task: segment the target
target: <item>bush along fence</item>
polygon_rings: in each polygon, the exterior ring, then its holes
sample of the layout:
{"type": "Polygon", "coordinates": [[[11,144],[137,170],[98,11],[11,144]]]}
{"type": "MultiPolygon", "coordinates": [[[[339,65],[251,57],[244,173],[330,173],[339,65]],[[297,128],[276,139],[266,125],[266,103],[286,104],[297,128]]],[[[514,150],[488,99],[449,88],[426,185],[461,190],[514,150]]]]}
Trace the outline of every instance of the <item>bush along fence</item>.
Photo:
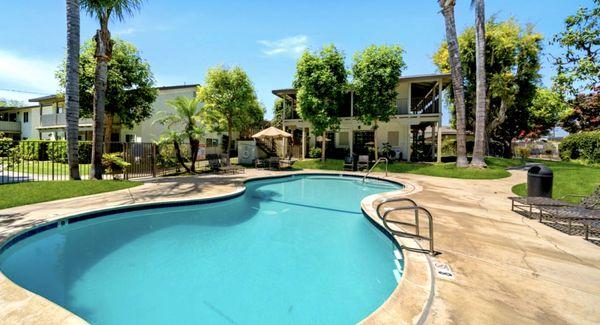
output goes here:
{"type": "MultiPolygon", "coordinates": [[[[65,141],[38,141],[34,140],[20,141],[0,137],[0,184],[31,181],[69,180],[69,172],[67,158],[67,147],[65,141]]],[[[103,167],[106,179],[125,179],[152,176],[169,171],[161,170],[157,160],[164,161],[168,158],[157,158],[157,146],[153,143],[136,143],[114,142],[105,144],[105,154],[103,158],[103,167]]],[[[92,143],[88,141],[79,141],[78,148],[80,174],[83,180],[89,178],[89,173],[91,162],[92,143]]]]}
{"type": "Polygon", "coordinates": [[[563,139],[560,145],[560,155],[563,160],[579,159],[584,161],[589,164],[600,164],[600,131],[589,131],[569,135],[563,139]]]}

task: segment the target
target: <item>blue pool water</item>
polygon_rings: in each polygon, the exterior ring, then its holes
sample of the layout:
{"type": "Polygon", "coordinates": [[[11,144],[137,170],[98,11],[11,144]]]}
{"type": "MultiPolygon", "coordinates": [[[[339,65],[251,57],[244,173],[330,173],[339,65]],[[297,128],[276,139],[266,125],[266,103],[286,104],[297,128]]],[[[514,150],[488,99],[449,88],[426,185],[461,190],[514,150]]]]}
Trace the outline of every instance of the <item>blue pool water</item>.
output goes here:
{"type": "Polygon", "coordinates": [[[309,175],[248,182],[246,192],[241,196],[220,202],[155,208],[118,213],[77,222],[44,231],[20,241],[6,249],[0,256],[0,270],[17,284],[62,306],[94,324],[188,324],[193,323],[216,324],[351,324],[366,317],[385,301],[396,287],[400,264],[394,252],[398,248],[362,214],[359,201],[367,195],[399,189],[401,185],[369,179],[364,185],[359,178],[335,176],[309,175]]]}

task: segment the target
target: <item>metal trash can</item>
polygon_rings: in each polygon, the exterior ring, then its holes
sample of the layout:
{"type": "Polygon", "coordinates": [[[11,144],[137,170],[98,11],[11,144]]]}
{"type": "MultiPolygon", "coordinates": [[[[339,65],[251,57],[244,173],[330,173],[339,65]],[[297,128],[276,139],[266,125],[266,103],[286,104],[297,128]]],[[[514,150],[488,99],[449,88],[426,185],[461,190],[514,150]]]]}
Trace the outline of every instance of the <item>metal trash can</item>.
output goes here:
{"type": "Polygon", "coordinates": [[[531,197],[545,197],[552,198],[553,178],[553,173],[551,169],[545,166],[540,164],[541,165],[536,165],[530,168],[528,172],[527,182],[528,196],[531,197]]]}

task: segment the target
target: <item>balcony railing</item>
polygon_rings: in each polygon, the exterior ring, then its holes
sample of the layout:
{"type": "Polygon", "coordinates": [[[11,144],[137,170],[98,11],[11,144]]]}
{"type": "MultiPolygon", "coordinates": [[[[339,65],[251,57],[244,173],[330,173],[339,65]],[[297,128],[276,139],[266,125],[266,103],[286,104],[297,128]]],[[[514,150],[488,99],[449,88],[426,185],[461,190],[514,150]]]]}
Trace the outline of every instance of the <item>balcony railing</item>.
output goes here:
{"type": "Polygon", "coordinates": [[[20,132],[21,130],[21,123],[17,122],[5,121],[0,121],[0,132],[20,132]]]}
{"type": "MultiPolygon", "coordinates": [[[[66,125],[66,115],[65,113],[62,113],[58,114],[53,114],[41,115],[41,126],[45,127],[52,126],[61,126],[66,125]]],[[[80,117],[79,122],[80,125],[85,124],[92,124],[92,119],[90,118],[81,118],[80,117]]]]}
{"type": "Polygon", "coordinates": [[[430,97],[412,97],[410,101],[410,107],[408,98],[399,98],[397,101],[397,109],[398,115],[420,114],[432,114],[439,113],[439,101],[437,97],[428,96],[430,97]]]}

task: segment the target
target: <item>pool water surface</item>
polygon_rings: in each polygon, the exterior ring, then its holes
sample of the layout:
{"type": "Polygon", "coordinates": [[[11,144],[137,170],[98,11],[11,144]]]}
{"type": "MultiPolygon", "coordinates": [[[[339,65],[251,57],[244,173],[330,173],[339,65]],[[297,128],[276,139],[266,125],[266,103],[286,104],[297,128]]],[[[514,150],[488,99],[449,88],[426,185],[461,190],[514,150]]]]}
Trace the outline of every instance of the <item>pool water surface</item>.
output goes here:
{"type": "Polygon", "coordinates": [[[0,256],[0,271],[17,284],[60,305],[93,324],[155,324],[178,323],[241,324],[349,324],[358,322],[379,307],[395,289],[403,264],[396,245],[361,212],[360,201],[368,195],[401,189],[403,185],[372,179],[362,183],[360,178],[344,176],[297,175],[286,177],[246,182],[246,192],[237,197],[217,202],[177,206],[145,208],[141,210],[115,213],[100,217],[67,224],[32,235],[4,249],[0,256]]]}

